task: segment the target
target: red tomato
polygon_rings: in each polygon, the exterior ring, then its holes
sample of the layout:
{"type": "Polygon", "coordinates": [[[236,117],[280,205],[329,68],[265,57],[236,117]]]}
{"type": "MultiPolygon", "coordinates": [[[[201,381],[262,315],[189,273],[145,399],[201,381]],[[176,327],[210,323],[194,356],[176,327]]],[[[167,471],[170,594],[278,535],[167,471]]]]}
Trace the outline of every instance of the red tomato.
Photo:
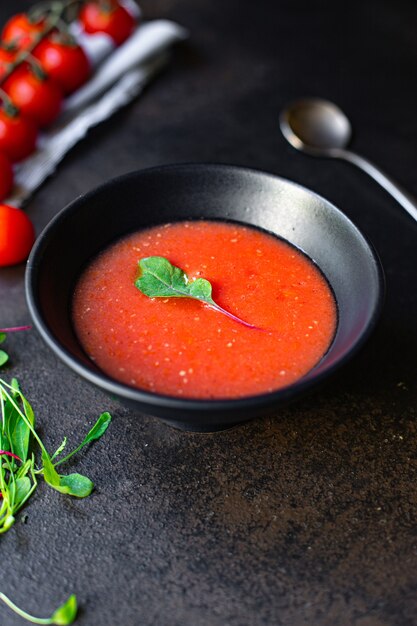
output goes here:
{"type": "Polygon", "coordinates": [[[17,52],[14,48],[10,48],[0,45],[0,82],[6,73],[10,64],[14,62],[17,52]]]}
{"type": "Polygon", "coordinates": [[[22,115],[29,118],[39,126],[44,127],[50,125],[60,113],[63,96],[62,92],[58,85],[49,78],[40,78],[29,68],[23,67],[16,70],[4,83],[3,88],[20,111],[22,115]]]}
{"type": "Polygon", "coordinates": [[[16,162],[22,160],[31,154],[35,150],[38,132],[35,124],[30,120],[18,114],[15,115],[7,113],[4,109],[0,109],[0,151],[6,155],[12,162],[16,162]]]}
{"type": "Polygon", "coordinates": [[[81,10],[79,18],[85,31],[91,34],[99,32],[106,33],[112,38],[116,45],[123,43],[131,34],[135,27],[135,18],[122,6],[115,0],[111,4],[109,11],[102,7],[96,2],[88,2],[81,10]]]}
{"type": "Polygon", "coordinates": [[[20,209],[4,204],[0,204],[0,266],[5,266],[14,265],[23,261],[27,258],[35,240],[35,235],[33,226],[27,215],[20,209]]]}
{"type": "Polygon", "coordinates": [[[88,78],[90,74],[90,63],[83,49],[75,43],[67,43],[52,37],[44,39],[35,49],[32,55],[40,61],[43,68],[50,78],[54,80],[61,88],[65,94],[70,94],[80,87],[88,78]]]}
{"type": "Polygon", "coordinates": [[[0,200],[3,200],[8,195],[12,188],[13,184],[13,169],[10,160],[4,154],[0,153],[0,200]]]}
{"type": "Polygon", "coordinates": [[[28,15],[21,13],[11,17],[4,27],[2,34],[3,41],[7,43],[16,43],[21,50],[29,47],[36,37],[38,35],[42,32],[45,27],[45,20],[41,19],[37,21],[32,21],[28,15]]]}

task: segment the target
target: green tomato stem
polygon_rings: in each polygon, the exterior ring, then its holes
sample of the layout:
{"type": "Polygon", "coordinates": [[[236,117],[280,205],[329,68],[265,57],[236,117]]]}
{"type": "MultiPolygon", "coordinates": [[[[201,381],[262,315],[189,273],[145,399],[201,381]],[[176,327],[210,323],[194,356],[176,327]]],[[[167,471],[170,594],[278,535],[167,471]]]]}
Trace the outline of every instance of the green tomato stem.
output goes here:
{"type": "MultiPolygon", "coordinates": [[[[19,113],[19,109],[14,105],[11,99],[5,91],[0,87],[0,98],[3,104],[4,109],[7,115],[11,117],[15,117],[19,113]]],[[[8,70],[4,76],[4,80],[7,75],[12,71],[8,70]]],[[[0,86],[3,82],[3,78],[0,82],[0,86]]]]}
{"type": "Polygon", "coordinates": [[[46,72],[44,70],[39,60],[35,58],[31,52],[26,57],[29,64],[30,68],[35,76],[38,80],[42,81],[46,80],[48,76],[46,72]]]}

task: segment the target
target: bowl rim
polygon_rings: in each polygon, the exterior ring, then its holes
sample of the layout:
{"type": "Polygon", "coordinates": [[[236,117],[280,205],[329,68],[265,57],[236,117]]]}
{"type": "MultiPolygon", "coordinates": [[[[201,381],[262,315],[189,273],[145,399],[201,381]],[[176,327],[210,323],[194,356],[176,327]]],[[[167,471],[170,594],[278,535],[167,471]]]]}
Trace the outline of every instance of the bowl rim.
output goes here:
{"type": "MultiPolygon", "coordinates": [[[[246,411],[251,408],[264,408],[291,399],[328,378],[356,354],[362,347],[374,329],[380,317],[385,297],[385,276],[380,258],[372,242],[343,211],[321,195],[301,184],[276,174],[251,167],[211,162],[185,162],[155,166],[132,171],[113,178],[76,197],[59,211],[48,223],[36,240],[27,262],[25,276],[25,289],[28,308],[35,326],[48,347],[71,369],[83,378],[97,386],[106,392],[127,400],[157,408],[197,412],[246,411]],[[300,189],[327,205],[348,223],[368,247],[377,274],[377,292],[369,321],[349,350],[324,370],[315,374],[314,371],[322,361],[322,359],[303,377],[290,385],[271,392],[234,398],[199,399],[166,395],[150,392],[121,383],[100,371],[95,372],[84,365],[65,348],[54,336],[42,316],[35,287],[37,281],[40,258],[51,236],[62,220],[77,211],[80,202],[88,202],[90,198],[112,186],[137,177],[157,174],[176,170],[180,171],[203,170],[232,171],[270,178],[300,189]]],[[[194,421],[191,417],[184,414],[184,421],[194,421]]]]}

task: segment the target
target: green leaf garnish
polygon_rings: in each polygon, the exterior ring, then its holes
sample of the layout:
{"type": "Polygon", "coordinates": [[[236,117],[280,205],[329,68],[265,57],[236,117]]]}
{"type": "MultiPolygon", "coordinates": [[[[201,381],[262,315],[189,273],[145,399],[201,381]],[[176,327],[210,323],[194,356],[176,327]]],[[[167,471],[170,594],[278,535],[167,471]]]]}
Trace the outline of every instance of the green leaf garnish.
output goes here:
{"type": "Polygon", "coordinates": [[[102,414],[79,446],[58,463],[54,463],[53,459],[64,451],[66,443],[66,437],[51,458],[35,428],[35,415],[29,402],[22,392],[16,379],[9,384],[0,378],[0,534],[5,532],[15,523],[15,516],[37,487],[39,475],[42,475],[46,483],[55,490],[68,495],[80,498],[87,497],[93,491],[94,486],[90,479],[78,473],[63,475],[57,472],[56,467],[69,459],[86,445],[100,438],[108,428],[111,418],[109,413],[102,414]],[[34,443],[41,453],[42,464],[37,467],[35,455],[30,449],[34,443]]]}
{"type": "Polygon", "coordinates": [[[76,617],[77,611],[77,601],[76,597],[73,593],[62,606],[60,606],[53,614],[51,618],[51,623],[60,626],[66,626],[73,623],[76,617]]]}
{"type": "Polygon", "coordinates": [[[60,488],[57,490],[72,496],[80,498],[84,498],[90,495],[94,488],[93,482],[87,477],[78,473],[74,473],[72,474],[60,476],[60,488]]]}
{"type": "Polygon", "coordinates": [[[53,464],[48,454],[43,450],[42,455],[43,471],[42,471],[45,482],[50,486],[55,489],[59,490],[60,482],[60,477],[53,464]]]}
{"type": "Polygon", "coordinates": [[[65,448],[67,443],[67,437],[64,437],[64,438],[60,445],[54,453],[51,458],[51,460],[52,460],[61,454],[65,448]]]}
{"type": "MultiPolygon", "coordinates": [[[[7,333],[12,332],[19,332],[25,330],[29,330],[32,326],[17,326],[19,327],[1,328],[0,331],[0,344],[6,341],[7,333]]],[[[4,350],[0,350],[0,368],[9,360],[9,356],[4,350]]]]}
{"type": "Polygon", "coordinates": [[[81,446],[87,445],[89,443],[102,437],[102,436],[106,431],[111,421],[111,415],[107,412],[103,412],[95,424],[88,433],[83,441],[80,445],[81,446]]]}
{"type": "Polygon", "coordinates": [[[0,367],[2,366],[8,361],[9,357],[7,353],[5,351],[1,350],[0,351],[0,367]]]}
{"type": "MultiPolygon", "coordinates": [[[[11,449],[24,463],[27,460],[29,452],[29,445],[31,429],[35,424],[35,418],[32,407],[25,398],[22,402],[27,420],[23,420],[19,412],[18,406],[9,399],[5,397],[4,403],[6,416],[5,423],[5,430],[10,443],[11,449]]],[[[16,382],[13,381],[15,385],[14,388],[15,394],[19,395],[19,389],[16,382]]]]}
{"type": "Polygon", "coordinates": [[[135,286],[145,295],[152,298],[161,297],[167,298],[168,297],[190,298],[198,300],[206,304],[211,308],[225,315],[233,320],[246,326],[252,329],[260,330],[258,327],[243,320],[232,313],[224,309],[215,302],[212,297],[212,285],[208,280],[201,278],[190,280],[185,272],[180,268],[173,265],[165,257],[154,256],[140,259],[139,264],[141,275],[135,282],[135,286]]]}
{"type": "Polygon", "coordinates": [[[34,624],[45,625],[67,626],[73,623],[77,614],[77,600],[75,595],[73,593],[60,607],[59,606],[49,618],[37,618],[22,610],[4,594],[0,592],[0,598],[11,610],[24,619],[34,624]]]}
{"type": "MultiPolygon", "coordinates": [[[[84,447],[95,440],[97,440],[103,436],[111,422],[111,415],[107,412],[103,412],[100,416],[97,421],[89,432],[79,446],[64,458],[59,461],[55,463],[55,467],[69,460],[72,456],[80,451],[84,447]]],[[[54,455],[54,457],[58,455],[58,450],[54,455]]]]}
{"type": "Polygon", "coordinates": [[[17,479],[15,483],[15,505],[20,506],[23,501],[25,501],[29,494],[31,489],[31,480],[26,476],[17,479]]]}
{"type": "Polygon", "coordinates": [[[84,476],[76,473],[68,475],[60,475],[56,470],[51,460],[47,454],[43,453],[42,455],[43,467],[43,475],[46,483],[54,489],[62,493],[81,498],[86,497],[91,494],[94,486],[91,480],[84,476]]]}

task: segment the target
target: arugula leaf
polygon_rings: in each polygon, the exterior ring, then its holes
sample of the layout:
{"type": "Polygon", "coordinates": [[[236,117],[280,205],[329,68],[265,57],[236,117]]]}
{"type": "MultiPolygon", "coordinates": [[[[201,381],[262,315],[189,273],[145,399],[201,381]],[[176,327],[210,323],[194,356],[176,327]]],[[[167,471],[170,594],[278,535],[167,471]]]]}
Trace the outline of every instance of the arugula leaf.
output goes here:
{"type": "Polygon", "coordinates": [[[139,260],[139,267],[141,271],[141,275],[135,280],[135,286],[145,295],[152,298],[159,297],[169,297],[190,298],[198,300],[235,321],[251,329],[262,330],[259,328],[243,320],[232,313],[224,309],[215,302],[212,297],[212,285],[207,279],[199,278],[191,281],[185,272],[180,268],[173,265],[165,257],[153,256],[151,257],[143,258],[139,260]]]}
{"type": "Polygon", "coordinates": [[[190,283],[188,277],[182,269],[173,265],[164,257],[154,256],[140,259],[139,264],[142,274],[136,281],[135,285],[141,292],[150,297],[190,297],[198,299],[210,304],[215,304],[211,297],[211,284],[207,280],[200,278],[190,283]],[[192,291],[194,286],[194,294],[192,291]]]}
{"type": "Polygon", "coordinates": [[[6,336],[7,336],[5,332],[0,332],[0,344],[4,342],[6,338],[6,336]]]}

